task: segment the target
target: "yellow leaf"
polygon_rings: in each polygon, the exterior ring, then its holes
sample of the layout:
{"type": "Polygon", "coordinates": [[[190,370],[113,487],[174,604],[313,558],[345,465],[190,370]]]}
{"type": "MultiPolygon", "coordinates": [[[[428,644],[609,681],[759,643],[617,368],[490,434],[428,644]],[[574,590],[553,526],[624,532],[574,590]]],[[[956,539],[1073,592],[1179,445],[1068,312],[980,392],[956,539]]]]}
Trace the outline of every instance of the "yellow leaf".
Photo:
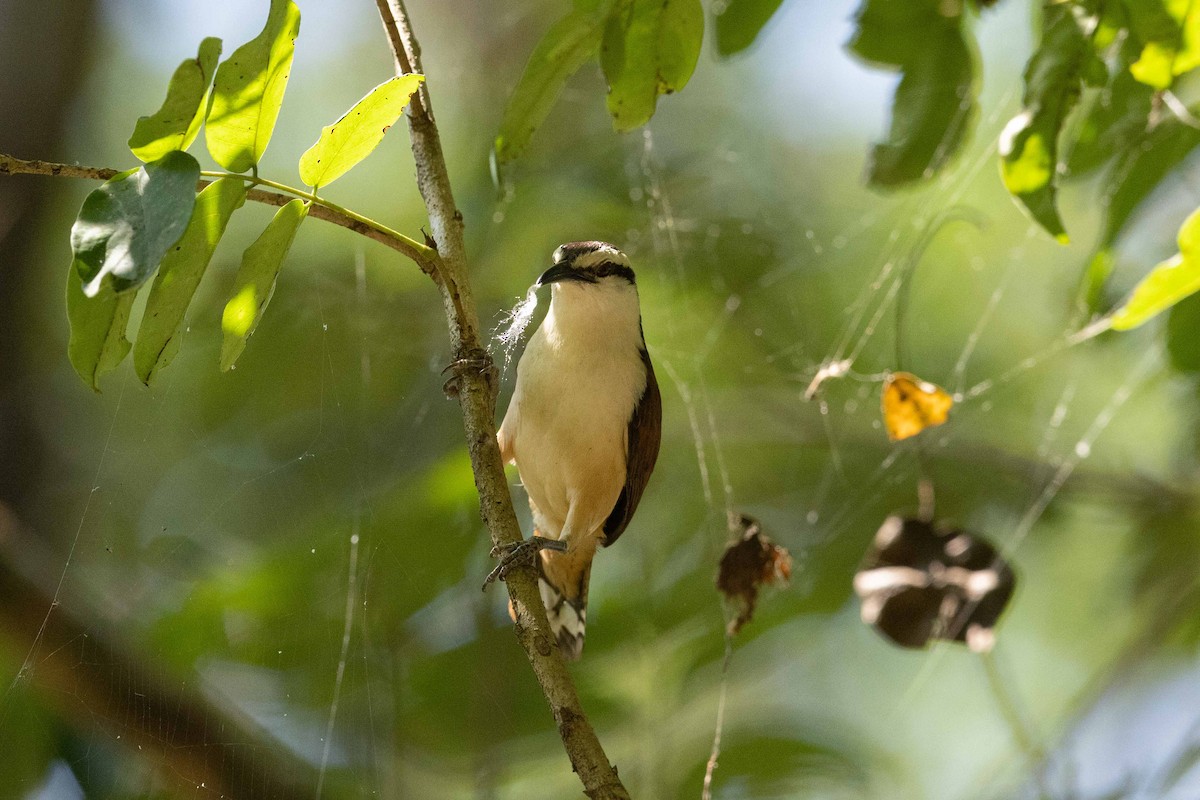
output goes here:
{"type": "Polygon", "coordinates": [[[884,383],[882,395],[882,414],[889,438],[894,442],[917,435],[926,428],[944,424],[954,400],[943,388],[905,372],[896,372],[888,375],[884,383]]]}

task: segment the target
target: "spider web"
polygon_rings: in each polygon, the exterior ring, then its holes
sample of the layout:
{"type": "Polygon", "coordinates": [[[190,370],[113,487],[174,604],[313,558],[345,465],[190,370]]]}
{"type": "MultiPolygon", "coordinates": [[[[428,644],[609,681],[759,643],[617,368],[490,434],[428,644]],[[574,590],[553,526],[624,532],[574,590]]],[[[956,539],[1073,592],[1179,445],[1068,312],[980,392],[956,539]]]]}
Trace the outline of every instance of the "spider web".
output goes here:
{"type": "MultiPolygon", "coordinates": [[[[1015,107],[1018,85],[988,96],[974,149],[928,190],[898,199],[863,192],[852,175],[825,188],[835,213],[755,193],[763,144],[749,127],[691,135],[666,114],[615,154],[622,221],[606,232],[637,264],[648,342],[668,400],[664,454],[632,534],[597,561],[587,653],[575,673],[603,740],[637,797],[699,796],[707,770],[713,797],[774,797],[821,789],[829,796],[969,797],[1104,790],[1117,782],[1181,791],[1169,769],[1186,758],[1197,708],[1177,709],[1155,770],[1095,778],[1097,728],[1162,706],[1150,699],[1195,668],[1185,657],[1146,678],[1126,656],[1141,623],[1114,588],[1138,522],[1103,490],[1137,491],[1134,470],[1166,485],[1172,421],[1154,422],[1171,396],[1157,347],[1147,337],[1092,341],[1069,307],[1072,277],[1041,234],[996,196],[993,140],[1015,107]],[[999,629],[994,681],[974,656],[949,646],[900,654],[859,624],[848,579],[885,514],[915,510],[920,478],[933,482],[938,514],[990,538],[1020,572],[1021,588],[999,629]],[[796,558],[792,586],[766,593],[755,620],[736,640],[724,638],[729,614],[710,584],[733,519],[748,512],[796,558]],[[947,388],[958,399],[949,423],[907,444],[889,445],[878,421],[879,383],[896,364],[896,305],[908,290],[904,367],[947,388]],[[981,199],[992,219],[980,228],[937,220],[981,199]],[[1093,618],[1065,606],[1070,594],[1099,607],[1093,618]]],[[[509,632],[501,594],[477,591],[489,565],[454,406],[439,400],[444,336],[426,290],[382,254],[306,229],[314,252],[289,267],[269,317],[233,376],[214,375],[217,288],[210,289],[163,384],[144,391],[123,373],[101,397],[71,406],[82,418],[52,439],[70,466],[37,500],[33,528],[58,530],[31,646],[6,658],[13,670],[0,703],[0,748],[21,744],[30,721],[62,738],[48,767],[21,784],[18,797],[157,796],[186,768],[185,748],[231,786],[196,785],[196,796],[272,797],[280,772],[315,797],[558,797],[578,792],[509,632]],[[206,709],[198,745],[148,703],[166,684],[206,709]],[[95,682],[134,711],[124,719],[92,691],[95,682]],[[122,653],[139,653],[156,669],[132,673],[122,653]],[[67,619],[80,624],[64,641],[51,636],[67,619]]],[[[537,229],[560,202],[515,193],[499,203],[483,240],[536,275],[538,260],[504,241],[506,231],[537,229]]],[[[522,283],[487,286],[481,308],[500,308],[522,283]]],[[[40,389],[48,407],[67,382],[60,374],[40,389]]],[[[481,275],[498,261],[481,247],[481,275]]],[[[248,242],[256,222],[230,232],[248,242]]],[[[581,208],[610,208],[576,193],[581,208]]]]}

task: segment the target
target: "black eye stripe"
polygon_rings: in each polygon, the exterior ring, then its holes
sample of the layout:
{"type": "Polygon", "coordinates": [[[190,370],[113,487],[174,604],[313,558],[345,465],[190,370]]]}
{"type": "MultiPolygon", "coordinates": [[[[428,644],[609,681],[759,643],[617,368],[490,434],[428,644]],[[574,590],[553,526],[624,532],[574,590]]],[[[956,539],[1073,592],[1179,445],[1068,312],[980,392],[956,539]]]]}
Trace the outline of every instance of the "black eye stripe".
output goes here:
{"type": "Polygon", "coordinates": [[[613,275],[622,277],[632,284],[636,283],[634,272],[630,267],[612,262],[606,261],[588,268],[587,271],[598,277],[605,277],[613,275]]]}

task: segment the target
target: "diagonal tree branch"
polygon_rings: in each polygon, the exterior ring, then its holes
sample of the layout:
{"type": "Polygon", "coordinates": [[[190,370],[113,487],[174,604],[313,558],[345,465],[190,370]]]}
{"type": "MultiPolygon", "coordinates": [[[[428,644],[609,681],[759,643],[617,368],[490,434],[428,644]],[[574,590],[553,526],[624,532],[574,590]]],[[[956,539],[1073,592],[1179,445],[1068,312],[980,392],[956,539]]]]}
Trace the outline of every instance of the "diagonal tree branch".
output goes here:
{"type": "MultiPolygon", "coordinates": [[[[522,539],[497,443],[495,422],[496,370],[479,336],[479,322],[471,292],[463,233],[463,217],[455,205],[438,130],[433,117],[427,80],[407,110],[419,190],[424,200],[441,262],[438,269],[455,360],[455,374],[446,388],[458,397],[463,416],[469,452],[484,521],[497,548],[518,543],[522,539]]],[[[533,567],[510,571],[506,583],[516,616],[516,633],[549,704],[568,755],[588,797],[598,800],[628,800],[629,796],[608,759],[581,706],[572,679],[549,630],[533,567]]],[[[400,74],[422,72],[419,49],[403,0],[375,0],[400,74]]]]}

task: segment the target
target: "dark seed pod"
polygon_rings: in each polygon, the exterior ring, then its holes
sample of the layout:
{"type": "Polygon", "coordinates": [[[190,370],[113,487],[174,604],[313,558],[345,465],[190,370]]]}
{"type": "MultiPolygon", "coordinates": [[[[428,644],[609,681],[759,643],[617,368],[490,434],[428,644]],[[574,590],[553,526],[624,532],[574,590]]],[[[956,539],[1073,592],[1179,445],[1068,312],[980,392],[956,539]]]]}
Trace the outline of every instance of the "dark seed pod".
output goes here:
{"type": "Polygon", "coordinates": [[[880,527],[854,579],[855,590],[861,599],[861,618],[899,646],[922,649],[932,638],[963,642],[975,652],[985,652],[994,645],[994,627],[1015,589],[1015,574],[988,541],[958,529],[942,528],[922,520],[889,515],[880,527]]]}

